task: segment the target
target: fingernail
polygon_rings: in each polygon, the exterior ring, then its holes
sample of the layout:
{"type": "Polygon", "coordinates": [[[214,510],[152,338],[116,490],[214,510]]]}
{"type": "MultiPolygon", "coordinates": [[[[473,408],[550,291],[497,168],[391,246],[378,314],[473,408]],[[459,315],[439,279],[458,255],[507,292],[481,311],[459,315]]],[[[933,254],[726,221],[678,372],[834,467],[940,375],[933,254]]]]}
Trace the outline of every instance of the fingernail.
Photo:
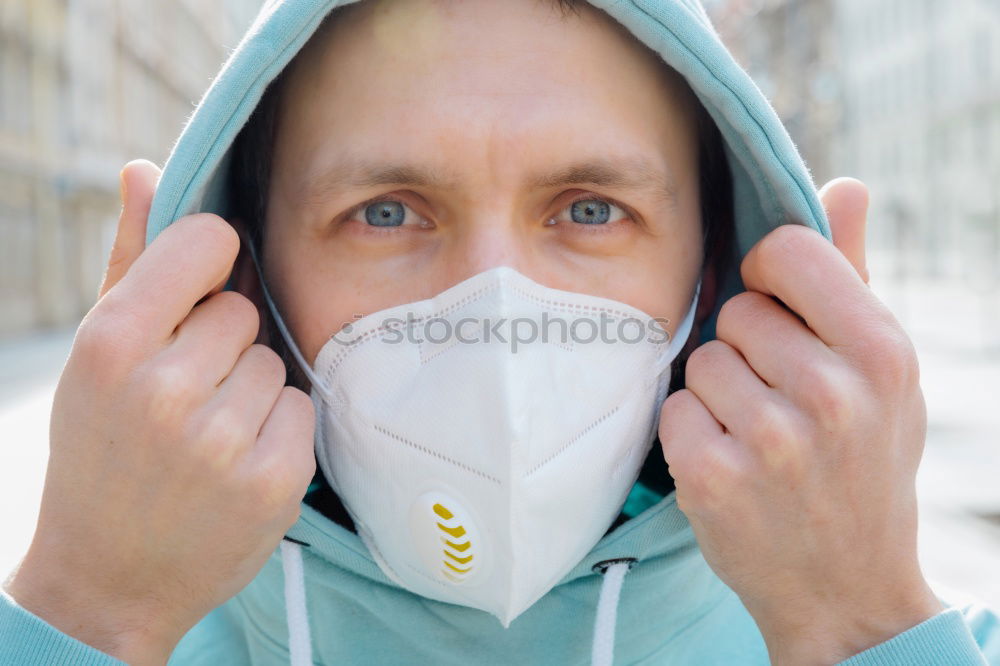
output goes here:
{"type": "Polygon", "coordinates": [[[126,181],[124,174],[125,169],[123,168],[120,172],[119,176],[120,186],[120,198],[123,207],[126,199],[127,192],[127,188],[126,181]]]}

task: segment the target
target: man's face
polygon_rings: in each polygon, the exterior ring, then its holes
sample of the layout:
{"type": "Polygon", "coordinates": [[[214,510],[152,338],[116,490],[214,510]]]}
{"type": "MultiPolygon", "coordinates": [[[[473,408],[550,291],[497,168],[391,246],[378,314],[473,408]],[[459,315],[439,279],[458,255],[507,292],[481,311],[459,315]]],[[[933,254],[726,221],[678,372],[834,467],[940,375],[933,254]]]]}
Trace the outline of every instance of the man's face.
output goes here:
{"type": "Polygon", "coordinates": [[[547,286],[619,300],[668,321],[672,333],[688,307],[701,265],[702,244],[694,109],[661,61],[603,13],[583,5],[580,16],[561,16],[549,3],[538,0],[495,1],[371,0],[350,7],[298,57],[283,94],[276,135],[264,246],[269,279],[279,307],[310,364],[331,335],[360,315],[432,296],[473,275],[504,264],[547,286]]]}

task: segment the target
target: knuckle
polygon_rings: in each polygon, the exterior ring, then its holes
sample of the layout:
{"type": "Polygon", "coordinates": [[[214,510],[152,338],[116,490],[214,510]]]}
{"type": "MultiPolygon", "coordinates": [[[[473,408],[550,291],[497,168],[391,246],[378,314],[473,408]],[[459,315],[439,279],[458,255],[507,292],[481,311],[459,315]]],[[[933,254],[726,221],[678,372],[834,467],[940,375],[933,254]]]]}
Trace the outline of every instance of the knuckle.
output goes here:
{"type": "Polygon", "coordinates": [[[719,350],[718,346],[723,343],[717,340],[711,340],[694,349],[690,354],[686,363],[686,374],[691,375],[702,375],[713,363],[719,350]]]}
{"type": "Polygon", "coordinates": [[[261,376],[261,381],[270,386],[284,384],[286,376],[286,369],[283,361],[273,350],[262,344],[254,343],[244,351],[249,362],[253,364],[256,370],[261,376]]]}
{"type": "MultiPolygon", "coordinates": [[[[308,418],[310,421],[315,416],[315,407],[311,397],[303,391],[294,387],[288,386],[283,388],[280,399],[288,401],[291,405],[293,410],[298,413],[303,419],[308,418]]],[[[282,370],[285,368],[282,363],[282,370]]]]}
{"type": "MultiPolygon", "coordinates": [[[[303,496],[316,471],[316,462],[314,452],[312,423],[313,405],[311,400],[305,393],[291,387],[284,387],[278,398],[284,412],[283,417],[296,424],[294,428],[283,433],[280,447],[273,442],[258,443],[258,447],[265,452],[254,467],[252,485],[261,509],[273,515],[278,514],[291,503],[297,503],[303,496]],[[295,411],[302,411],[303,418],[299,418],[295,411]],[[309,423],[311,427],[298,427],[309,423]]],[[[278,409],[277,404],[271,413],[278,409]]]]}
{"type": "Polygon", "coordinates": [[[786,246],[786,238],[785,225],[781,225],[767,233],[757,242],[756,247],[758,257],[762,269],[765,269],[773,264],[774,260],[783,253],[786,246]]]}
{"type": "Polygon", "coordinates": [[[754,407],[749,427],[753,446],[760,454],[765,465],[772,469],[785,468],[798,458],[801,439],[798,435],[798,428],[794,425],[784,409],[771,402],[763,402],[754,407]]]}
{"type": "Polygon", "coordinates": [[[220,216],[209,213],[197,213],[185,217],[187,225],[194,227],[199,237],[199,242],[210,246],[219,253],[231,254],[234,259],[239,247],[239,238],[235,229],[220,216]]]}
{"type": "Polygon", "coordinates": [[[717,332],[732,333],[740,324],[757,315],[761,307],[761,299],[766,297],[756,292],[744,291],[730,298],[721,305],[717,319],[717,332]]]}
{"type": "Polygon", "coordinates": [[[687,402],[692,395],[690,390],[686,388],[680,388],[667,396],[662,405],[660,411],[660,416],[661,422],[668,422],[682,414],[686,408],[687,402]]]}
{"type": "Polygon", "coordinates": [[[138,341],[141,337],[137,333],[135,325],[131,317],[114,309],[106,308],[99,309],[95,307],[83,321],[78,329],[74,342],[74,347],[77,352],[92,360],[101,368],[115,367],[122,358],[132,356],[138,341]]]}
{"type": "Polygon", "coordinates": [[[255,334],[259,330],[260,318],[257,308],[245,295],[235,291],[222,291],[211,298],[222,305],[222,318],[226,326],[249,331],[255,334]]]}
{"type": "Polygon", "coordinates": [[[816,419],[827,429],[835,429],[851,422],[855,413],[852,385],[842,370],[836,369],[825,363],[806,364],[800,371],[803,375],[803,385],[807,392],[807,399],[812,407],[816,419]]]}
{"type": "Polygon", "coordinates": [[[657,432],[664,459],[667,463],[674,459],[674,446],[679,438],[676,434],[678,430],[678,424],[683,424],[684,414],[691,409],[691,401],[695,399],[693,394],[688,388],[682,388],[669,395],[661,407],[657,432]]]}
{"type": "Polygon", "coordinates": [[[770,401],[763,401],[753,406],[749,421],[749,435],[754,443],[759,444],[785,438],[787,434],[783,417],[779,413],[777,408],[770,401]]]}
{"type": "Polygon", "coordinates": [[[720,308],[717,316],[716,333],[719,338],[731,339],[731,333],[737,328],[742,316],[742,310],[743,304],[739,297],[743,294],[740,294],[725,301],[720,308]]]}
{"type": "Polygon", "coordinates": [[[176,424],[190,409],[193,398],[193,392],[189,375],[179,364],[167,362],[161,362],[150,365],[145,374],[145,391],[148,402],[151,421],[160,427],[176,424]]]}
{"type": "Polygon", "coordinates": [[[889,386],[910,386],[916,384],[919,379],[918,361],[914,346],[906,334],[894,327],[888,327],[885,333],[879,336],[869,344],[869,353],[873,363],[877,378],[889,386]]]}
{"type": "Polygon", "coordinates": [[[809,250],[808,246],[816,240],[812,237],[817,233],[804,225],[793,223],[787,223],[780,225],[768,233],[758,242],[757,251],[758,258],[757,265],[763,276],[769,281],[777,281],[781,279],[784,267],[788,265],[788,257],[806,254],[809,250]]]}
{"type": "Polygon", "coordinates": [[[83,321],[77,331],[74,342],[74,348],[76,352],[90,358],[100,361],[109,356],[109,339],[113,329],[109,322],[110,316],[102,315],[92,311],[83,321]]]}
{"type": "Polygon", "coordinates": [[[199,450],[204,452],[209,461],[221,467],[227,467],[238,453],[249,447],[256,433],[251,431],[246,420],[230,409],[221,408],[213,410],[205,417],[200,429],[198,440],[199,450]]]}
{"type": "Polygon", "coordinates": [[[283,456],[273,455],[259,466],[254,481],[253,491],[260,507],[268,513],[279,513],[291,503],[297,503],[300,490],[304,491],[304,487],[308,480],[303,481],[305,474],[293,463],[283,456]]]}
{"type": "Polygon", "coordinates": [[[724,377],[726,368],[731,367],[730,362],[735,351],[728,343],[718,339],[713,339],[701,345],[692,352],[688,359],[685,371],[688,386],[694,386],[719,380],[724,377]]]}
{"type": "Polygon", "coordinates": [[[723,510],[733,490],[738,484],[739,471],[723,447],[718,445],[707,445],[701,451],[696,466],[691,470],[690,485],[690,498],[696,511],[713,512],[723,510]]]}
{"type": "Polygon", "coordinates": [[[217,436],[209,436],[203,433],[196,441],[196,455],[194,459],[200,471],[205,472],[214,477],[218,477],[232,470],[241,450],[235,442],[235,438],[229,438],[217,436]]]}

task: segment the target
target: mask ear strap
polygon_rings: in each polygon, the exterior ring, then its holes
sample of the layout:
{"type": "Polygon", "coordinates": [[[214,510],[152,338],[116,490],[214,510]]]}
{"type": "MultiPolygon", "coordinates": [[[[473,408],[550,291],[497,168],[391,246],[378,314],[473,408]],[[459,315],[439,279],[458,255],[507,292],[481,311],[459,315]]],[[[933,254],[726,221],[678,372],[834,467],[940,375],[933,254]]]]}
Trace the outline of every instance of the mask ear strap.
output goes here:
{"type": "Polygon", "coordinates": [[[674,336],[670,340],[668,350],[665,355],[672,362],[675,357],[679,354],[692,330],[702,285],[701,279],[699,278],[692,301],[688,310],[675,332],[674,336]]]}
{"type": "Polygon", "coordinates": [[[329,394],[324,385],[304,358],[299,348],[294,341],[288,329],[279,313],[266,285],[262,270],[253,241],[247,243],[259,280],[264,298],[271,314],[283,338],[303,372],[307,377],[313,388],[326,398],[329,394]]]}

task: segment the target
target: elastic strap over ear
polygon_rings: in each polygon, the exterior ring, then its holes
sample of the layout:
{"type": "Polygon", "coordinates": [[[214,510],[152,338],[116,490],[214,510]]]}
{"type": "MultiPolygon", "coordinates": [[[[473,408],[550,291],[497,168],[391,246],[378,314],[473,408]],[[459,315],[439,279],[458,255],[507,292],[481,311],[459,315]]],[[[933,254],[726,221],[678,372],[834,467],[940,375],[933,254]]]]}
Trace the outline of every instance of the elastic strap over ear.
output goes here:
{"type": "Polygon", "coordinates": [[[260,283],[263,295],[273,318],[285,342],[291,351],[295,359],[315,390],[322,394],[325,398],[329,397],[329,392],[310,366],[306,361],[299,348],[294,341],[270,294],[265,281],[262,268],[259,261],[254,243],[250,242],[248,246],[260,283]]]}

